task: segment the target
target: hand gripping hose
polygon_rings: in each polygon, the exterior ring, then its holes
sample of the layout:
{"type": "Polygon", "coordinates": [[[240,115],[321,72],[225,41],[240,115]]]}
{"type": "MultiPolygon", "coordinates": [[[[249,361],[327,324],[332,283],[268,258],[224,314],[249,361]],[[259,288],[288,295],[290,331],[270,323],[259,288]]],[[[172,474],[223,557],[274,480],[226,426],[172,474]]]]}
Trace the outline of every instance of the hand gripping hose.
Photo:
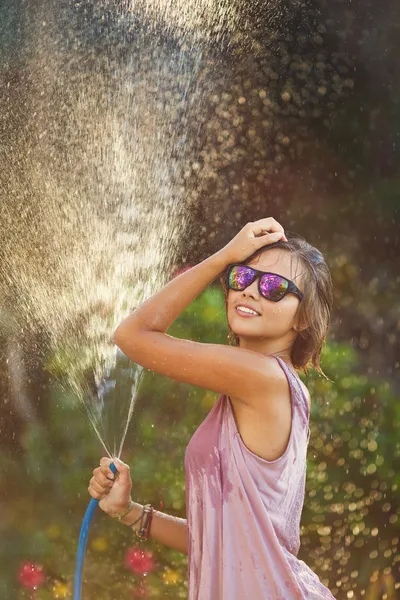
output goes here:
{"type": "MultiPolygon", "coordinates": [[[[78,545],[77,555],[74,584],[74,600],[81,600],[82,578],[84,559],[85,553],[89,530],[93,517],[95,511],[100,501],[93,498],[90,501],[82,522],[78,545]]],[[[114,463],[110,463],[110,468],[115,475],[117,471],[114,463]]]]}

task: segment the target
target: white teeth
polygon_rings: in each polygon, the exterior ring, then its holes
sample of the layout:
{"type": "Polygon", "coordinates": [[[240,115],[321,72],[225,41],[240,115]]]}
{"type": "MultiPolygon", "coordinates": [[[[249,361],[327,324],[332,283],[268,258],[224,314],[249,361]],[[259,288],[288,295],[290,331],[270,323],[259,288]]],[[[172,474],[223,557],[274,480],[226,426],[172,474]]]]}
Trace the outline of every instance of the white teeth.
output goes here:
{"type": "Polygon", "coordinates": [[[249,314],[253,314],[257,316],[259,316],[258,313],[252,310],[245,307],[239,306],[238,305],[237,310],[238,310],[249,313],[249,314]]]}

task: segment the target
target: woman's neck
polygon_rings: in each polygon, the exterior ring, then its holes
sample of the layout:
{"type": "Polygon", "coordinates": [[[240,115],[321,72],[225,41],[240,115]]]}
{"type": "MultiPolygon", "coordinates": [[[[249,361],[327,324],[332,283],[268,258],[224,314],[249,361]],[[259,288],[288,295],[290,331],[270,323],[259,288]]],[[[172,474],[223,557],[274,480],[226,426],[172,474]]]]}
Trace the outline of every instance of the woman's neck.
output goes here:
{"type": "Polygon", "coordinates": [[[263,340],[258,341],[253,339],[249,340],[245,338],[240,338],[239,343],[239,347],[242,348],[247,349],[264,354],[266,356],[274,355],[279,357],[283,360],[290,366],[294,368],[292,363],[291,356],[291,346],[287,348],[287,345],[277,345],[275,341],[263,340]]]}
{"type": "Polygon", "coordinates": [[[249,345],[244,344],[242,339],[241,341],[242,343],[239,342],[239,347],[244,348],[248,350],[252,350],[255,352],[260,352],[266,356],[278,356],[290,367],[295,371],[290,354],[290,348],[284,349],[277,349],[275,350],[272,348],[269,350],[264,347],[262,349],[256,346],[255,348],[253,344],[249,345]]]}

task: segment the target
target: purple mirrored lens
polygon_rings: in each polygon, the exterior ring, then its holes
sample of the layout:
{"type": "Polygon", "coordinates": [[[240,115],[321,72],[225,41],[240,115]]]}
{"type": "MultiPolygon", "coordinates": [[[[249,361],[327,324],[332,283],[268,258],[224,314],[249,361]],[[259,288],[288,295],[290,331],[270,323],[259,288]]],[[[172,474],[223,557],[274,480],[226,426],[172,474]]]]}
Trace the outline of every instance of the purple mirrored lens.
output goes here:
{"type": "MultiPolygon", "coordinates": [[[[261,293],[267,299],[275,301],[279,300],[284,296],[288,286],[287,280],[278,275],[270,274],[266,274],[261,277],[260,287],[261,293]]],[[[229,274],[229,287],[238,291],[243,290],[253,282],[255,278],[255,272],[250,267],[240,266],[235,266],[230,269],[229,274]]]]}
{"type": "Polygon", "coordinates": [[[288,287],[288,282],[284,279],[278,275],[268,274],[261,277],[260,287],[262,295],[272,300],[278,300],[283,297],[288,287]]]}
{"type": "Polygon", "coordinates": [[[253,269],[242,266],[236,266],[232,267],[229,273],[229,286],[236,290],[243,290],[253,282],[255,277],[253,269]]]}

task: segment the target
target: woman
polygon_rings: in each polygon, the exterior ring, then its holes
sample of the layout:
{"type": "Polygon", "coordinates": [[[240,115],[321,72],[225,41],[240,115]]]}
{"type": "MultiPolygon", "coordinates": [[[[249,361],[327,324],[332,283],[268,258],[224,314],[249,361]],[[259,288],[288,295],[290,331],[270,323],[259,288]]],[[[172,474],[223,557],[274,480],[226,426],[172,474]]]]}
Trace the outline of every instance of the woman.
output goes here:
{"type": "Polygon", "coordinates": [[[116,330],[113,340],[129,358],[147,368],[177,380],[220,393],[220,397],[190,441],[185,458],[187,522],[133,502],[130,498],[132,484],[128,466],[117,460],[118,477],[115,481],[109,467],[111,460],[104,457],[89,484],[89,495],[98,499],[103,510],[133,528],[140,537],[150,537],[188,554],[189,600],[260,600],[335,599],[307,565],[298,559],[300,519],[304,498],[307,447],[309,438],[310,395],[295,370],[313,365],[320,372],[319,357],[328,330],[332,298],[332,285],[329,271],[320,252],[298,237],[287,239],[282,226],[271,217],[248,224],[220,251],[177,277],[136,309],[116,330]],[[197,343],[168,336],[166,331],[187,306],[219,275],[224,286],[228,324],[237,346],[197,343]]]}

